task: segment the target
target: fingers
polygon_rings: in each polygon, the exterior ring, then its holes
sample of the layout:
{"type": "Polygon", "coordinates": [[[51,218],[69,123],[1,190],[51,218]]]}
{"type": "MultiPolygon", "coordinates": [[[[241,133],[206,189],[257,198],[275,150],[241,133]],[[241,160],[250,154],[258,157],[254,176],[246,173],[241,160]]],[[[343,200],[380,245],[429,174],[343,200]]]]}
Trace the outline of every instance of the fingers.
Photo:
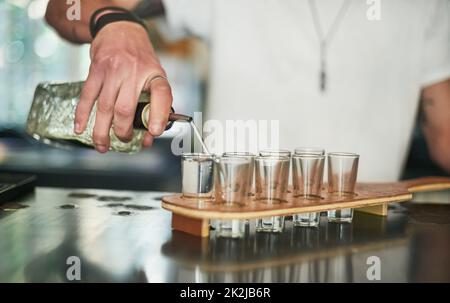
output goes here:
{"type": "Polygon", "coordinates": [[[114,111],[113,126],[115,134],[122,142],[128,142],[132,140],[133,134],[133,122],[136,109],[136,105],[139,97],[140,91],[137,87],[135,83],[137,81],[128,81],[122,85],[115,105],[114,111]]]}
{"type": "Polygon", "coordinates": [[[103,85],[97,104],[97,110],[94,129],[93,132],[93,140],[96,150],[102,153],[107,152],[109,148],[110,140],[109,134],[111,126],[114,113],[114,107],[121,83],[114,77],[108,77],[103,85]]]}
{"type": "MultiPolygon", "coordinates": [[[[84,85],[76,111],[75,118],[75,131],[78,135],[85,131],[92,109],[97,99],[97,110],[93,132],[93,140],[96,150],[102,153],[108,152],[110,145],[110,130],[112,124],[116,135],[122,142],[128,142],[132,139],[133,133],[133,122],[137,103],[144,78],[133,73],[131,77],[126,79],[124,82],[117,77],[109,76],[116,73],[109,73],[95,65],[91,65],[88,77],[84,85]]],[[[167,123],[172,103],[172,95],[170,86],[166,78],[152,76],[153,81],[149,82],[144,89],[151,91],[151,105],[149,119],[149,130],[145,135],[142,144],[145,148],[151,146],[153,142],[153,137],[161,135],[164,131],[167,123]]],[[[163,71],[155,74],[164,75],[163,71]]]]}
{"type": "Polygon", "coordinates": [[[148,132],[146,132],[144,136],[144,139],[142,145],[144,147],[148,147],[152,146],[153,142],[153,138],[154,139],[152,135],[148,132]]]}
{"type": "Polygon", "coordinates": [[[169,115],[171,108],[173,99],[170,86],[167,79],[162,78],[157,78],[150,83],[151,99],[150,111],[149,120],[149,131],[152,136],[157,136],[161,135],[164,131],[167,124],[169,115]]]}
{"type": "Polygon", "coordinates": [[[86,128],[92,108],[100,92],[102,86],[103,78],[103,73],[97,68],[91,65],[88,76],[84,85],[81,93],[79,102],[76,109],[75,117],[74,130],[76,134],[80,134],[84,132],[86,128]]]}

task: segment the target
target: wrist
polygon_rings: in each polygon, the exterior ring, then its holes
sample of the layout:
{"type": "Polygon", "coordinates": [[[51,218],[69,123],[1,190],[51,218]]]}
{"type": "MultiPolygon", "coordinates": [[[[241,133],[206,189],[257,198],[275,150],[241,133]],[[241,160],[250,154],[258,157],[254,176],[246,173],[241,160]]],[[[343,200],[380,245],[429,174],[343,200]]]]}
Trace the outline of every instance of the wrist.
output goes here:
{"type": "Polygon", "coordinates": [[[124,39],[129,41],[132,39],[138,39],[149,38],[148,33],[143,27],[138,24],[131,22],[122,21],[120,22],[116,22],[110,23],[103,27],[102,30],[97,33],[96,38],[91,42],[93,43],[96,41],[105,40],[105,36],[108,41],[111,41],[107,43],[116,43],[120,40],[121,42],[124,39]]]}
{"type": "Polygon", "coordinates": [[[90,32],[93,40],[99,32],[106,26],[112,23],[121,22],[127,22],[136,24],[142,27],[147,32],[147,28],[144,22],[138,17],[129,11],[125,9],[118,7],[104,7],[94,12],[91,17],[90,22],[90,32]]]}

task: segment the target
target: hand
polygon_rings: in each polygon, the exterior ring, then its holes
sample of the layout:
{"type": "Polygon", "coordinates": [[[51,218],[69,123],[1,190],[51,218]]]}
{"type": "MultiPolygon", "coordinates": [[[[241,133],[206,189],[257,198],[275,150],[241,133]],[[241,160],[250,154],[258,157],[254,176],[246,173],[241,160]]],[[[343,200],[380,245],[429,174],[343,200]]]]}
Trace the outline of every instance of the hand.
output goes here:
{"type": "Polygon", "coordinates": [[[93,106],[97,98],[97,110],[93,135],[93,140],[96,150],[102,153],[108,152],[110,143],[109,132],[112,125],[115,134],[122,142],[129,142],[133,135],[133,121],[139,94],[143,91],[150,91],[152,97],[149,121],[149,130],[145,135],[143,145],[146,147],[151,145],[155,136],[161,135],[166,126],[172,103],[172,97],[170,85],[166,79],[159,77],[152,81],[148,81],[159,75],[165,77],[166,75],[155,53],[147,33],[143,27],[137,24],[125,21],[110,23],[101,30],[91,44],[91,63],[88,76],[81,93],[75,116],[75,132],[80,135],[85,129],[93,106]]]}

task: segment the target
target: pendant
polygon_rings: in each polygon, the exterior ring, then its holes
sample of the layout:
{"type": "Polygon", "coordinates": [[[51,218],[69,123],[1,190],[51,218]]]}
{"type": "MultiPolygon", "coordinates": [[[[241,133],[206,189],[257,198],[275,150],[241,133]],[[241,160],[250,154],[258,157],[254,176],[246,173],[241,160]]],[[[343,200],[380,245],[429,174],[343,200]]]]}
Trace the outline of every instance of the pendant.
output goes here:
{"type": "Polygon", "coordinates": [[[326,84],[327,78],[326,71],[322,69],[320,73],[319,80],[320,86],[320,90],[323,94],[326,90],[326,84]]]}
{"type": "Polygon", "coordinates": [[[321,41],[320,46],[320,75],[319,73],[320,92],[323,93],[326,91],[327,82],[326,63],[326,43],[325,41],[321,41]]]}

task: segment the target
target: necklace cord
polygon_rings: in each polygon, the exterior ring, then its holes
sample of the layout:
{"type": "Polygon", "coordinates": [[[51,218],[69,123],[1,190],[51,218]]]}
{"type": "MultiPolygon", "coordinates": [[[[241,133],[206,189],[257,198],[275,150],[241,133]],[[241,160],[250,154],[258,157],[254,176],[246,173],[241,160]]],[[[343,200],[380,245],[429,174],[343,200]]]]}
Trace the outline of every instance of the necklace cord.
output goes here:
{"type": "Polygon", "coordinates": [[[345,0],[342,5],[332,23],[332,24],[326,34],[324,32],[322,27],[320,18],[315,0],[308,0],[310,9],[313,19],[314,27],[319,40],[322,43],[327,41],[327,39],[329,43],[335,35],[339,26],[343,19],[348,9],[350,4],[350,0],[345,0]]]}
{"type": "Polygon", "coordinates": [[[332,39],[335,35],[340,24],[344,18],[350,4],[350,0],[344,0],[343,4],[342,4],[327,33],[324,33],[321,23],[320,18],[316,4],[315,0],[308,0],[309,7],[313,20],[314,27],[317,37],[319,41],[320,57],[320,70],[319,75],[320,91],[325,92],[326,88],[327,78],[326,57],[327,47],[330,43],[332,39]]]}

